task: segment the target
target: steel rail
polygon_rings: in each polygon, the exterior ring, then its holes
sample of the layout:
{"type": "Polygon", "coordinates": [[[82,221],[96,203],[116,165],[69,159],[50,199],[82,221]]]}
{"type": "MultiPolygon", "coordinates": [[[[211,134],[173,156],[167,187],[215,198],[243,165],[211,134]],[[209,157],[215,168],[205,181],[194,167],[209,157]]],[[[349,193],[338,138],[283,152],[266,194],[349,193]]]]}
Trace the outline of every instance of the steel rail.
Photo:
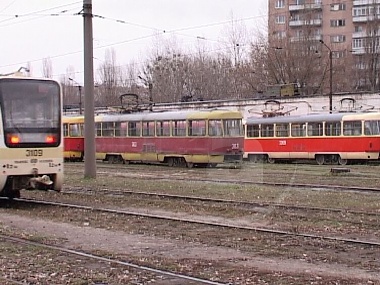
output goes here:
{"type": "MultiPolygon", "coordinates": [[[[254,207],[269,207],[284,208],[299,210],[322,211],[326,212],[345,213],[364,215],[375,216],[379,216],[380,212],[370,212],[353,210],[345,208],[331,208],[310,206],[298,205],[293,205],[281,203],[277,203],[265,201],[261,202],[253,202],[237,200],[226,199],[212,198],[196,196],[181,195],[160,193],[156,192],[150,192],[127,190],[112,190],[108,189],[100,190],[96,190],[96,191],[85,189],[86,192],[104,192],[110,195],[118,195],[118,196],[126,194],[131,195],[154,196],[160,198],[168,198],[182,200],[190,200],[204,202],[211,202],[225,204],[240,205],[254,207]]],[[[62,194],[81,194],[75,191],[63,191],[62,194]]],[[[70,187],[73,188],[79,188],[84,189],[81,187],[70,187]]]]}
{"type": "Polygon", "coordinates": [[[284,235],[300,237],[316,239],[330,241],[347,243],[352,244],[363,245],[380,247],[380,242],[367,241],[363,240],[355,239],[342,238],[330,236],[323,236],[312,234],[303,233],[269,229],[257,227],[241,226],[226,223],[208,222],[192,219],[187,219],[162,215],[158,215],[128,211],[95,207],[79,205],[64,203],[57,202],[43,201],[32,199],[28,199],[18,198],[17,201],[39,204],[63,207],[70,208],[116,214],[156,219],[178,222],[188,223],[216,227],[221,227],[226,228],[252,231],[264,233],[280,235],[284,236],[284,235]]]}
{"type": "Polygon", "coordinates": [[[23,244],[41,247],[48,249],[67,253],[83,257],[97,260],[121,265],[129,267],[154,273],[186,280],[198,282],[203,284],[216,285],[225,285],[229,283],[222,283],[214,281],[199,278],[185,275],[163,270],[157,269],[152,267],[144,266],[129,262],[123,261],[118,260],[113,258],[108,258],[81,251],[66,248],[57,246],[49,245],[32,241],[25,239],[8,236],[0,234],[0,238],[6,240],[23,244]]]}

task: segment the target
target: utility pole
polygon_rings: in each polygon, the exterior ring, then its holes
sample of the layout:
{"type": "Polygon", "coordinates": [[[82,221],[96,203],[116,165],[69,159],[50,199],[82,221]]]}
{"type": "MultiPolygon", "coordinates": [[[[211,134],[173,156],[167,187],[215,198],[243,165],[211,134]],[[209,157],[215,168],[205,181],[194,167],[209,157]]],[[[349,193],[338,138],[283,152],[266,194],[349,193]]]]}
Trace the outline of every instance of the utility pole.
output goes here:
{"type": "Polygon", "coordinates": [[[322,44],[328,49],[329,53],[329,69],[330,67],[329,74],[329,83],[330,87],[329,96],[329,109],[330,115],[332,112],[332,93],[333,88],[332,84],[333,80],[332,81],[333,69],[332,71],[333,66],[332,61],[333,61],[332,52],[331,48],[328,46],[326,44],[323,40],[320,40],[321,45],[322,44]]]}
{"type": "Polygon", "coordinates": [[[84,162],[85,166],[84,175],[85,178],[96,178],[96,167],[95,144],[95,131],[94,108],[94,82],[93,59],[93,40],[92,17],[92,0],[83,0],[84,38],[84,98],[85,96],[84,123],[85,126],[84,131],[85,138],[84,139],[84,162]]]}

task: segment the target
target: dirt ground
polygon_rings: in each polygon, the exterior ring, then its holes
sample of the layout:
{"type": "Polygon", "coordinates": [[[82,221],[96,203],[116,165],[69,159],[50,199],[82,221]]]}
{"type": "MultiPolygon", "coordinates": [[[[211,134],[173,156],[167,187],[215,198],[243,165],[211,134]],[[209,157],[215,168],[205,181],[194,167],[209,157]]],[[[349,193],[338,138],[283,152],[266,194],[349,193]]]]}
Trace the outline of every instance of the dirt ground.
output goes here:
{"type": "Polygon", "coordinates": [[[193,244],[142,235],[133,235],[118,231],[113,231],[91,227],[91,225],[85,224],[81,226],[76,226],[71,224],[54,222],[50,220],[31,218],[11,214],[1,213],[1,223],[4,228],[20,230],[38,237],[44,236],[60,240],[68,248],[81,249],[88,252],[98,250],[119,254],[145,257],[146,256],[161,256],[174,259],[200,259],[211,260],[224,263],[226,266],[237,267],[242,267],[247,270],[280,272],[286,274],[304,274],[312,276],[317,280],[325,277],[337,279],[357,279],[364,280],[362,284],[380,284],[380,273],[376,272],[368,272],[354,268],[350,268],[337,264],[311,264],[304,260],[287,260],[266,258],[223,247],[207,247],[201,244],[193,244]]]}

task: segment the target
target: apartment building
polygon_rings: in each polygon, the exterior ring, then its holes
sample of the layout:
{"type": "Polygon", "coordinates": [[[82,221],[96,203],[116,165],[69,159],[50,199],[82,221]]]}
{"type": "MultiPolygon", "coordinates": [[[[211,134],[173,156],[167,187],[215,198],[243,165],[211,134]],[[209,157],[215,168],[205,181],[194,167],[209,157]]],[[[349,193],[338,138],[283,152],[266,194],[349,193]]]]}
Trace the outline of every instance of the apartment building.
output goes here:
{"type": "MultiPolygon", "coordinates": [[[[379,66],[377,60],[374,65],[373,55],[379,53],[380,39],[380,0],[268,0],[268,35],[269,45],[277,45],[280,40],[285,41],[289,44],[303,42],[314,43],[315,50],[324,50],[330,52],[336,66],[340,59],[349,59],[354,69],[363,71],[360,75],[356,74],[357,85],[363,86],[370,84],[374,89],[374,85],[379,85],[378,75],[379,66]],[[364,70],[368,71],[369,68],[373,68],[371,74],[376,76],[376,81],[372,78],[364,78],[365,74],[364,70]]],[[[335,68],[334,72],[339,72],[338,68],[335,68]]],[[[345,73],[348,69],[346,63],[345,73]]]]}

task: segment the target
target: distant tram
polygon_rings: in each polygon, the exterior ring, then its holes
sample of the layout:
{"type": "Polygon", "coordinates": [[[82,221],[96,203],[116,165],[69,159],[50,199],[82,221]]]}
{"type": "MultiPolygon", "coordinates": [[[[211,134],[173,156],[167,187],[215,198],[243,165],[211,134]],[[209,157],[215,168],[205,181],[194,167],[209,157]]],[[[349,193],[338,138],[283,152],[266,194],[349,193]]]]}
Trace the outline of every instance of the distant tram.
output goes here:
{"type": "MultiPolygon", "coordinates": [[[[96,143],[96,159],[113,163],[118,162],[127,163],[131,162],[152,163],[162,163],[170,166],[185,167],[214,167],[218,164],[229,164],[240,165],[243,158],[244,137],[241,113],[237,111],[221,110],[188,110],[184,111],[140,112],[128,114],[104,114],[95,117],[96,143]]],[[[67,116],[64,119],[65,149],[65,160],[82,160],[85,154],[83,131],[84,116],[71,117],[67,116]]]]}
{"type": "Polygon", "coordinates": [[[246,126],[245,153],[244,157],[254,162],[263,161],[273,163],[278,160],[284,161],[305,159],[306,160],[315,160],[318,164],[333,163],[344,165],[351,161],[356,161],[379,160],[380,146],[380,113],[347,113],[325,114],[263,118],[251,117],[247,119],[246,126]]]}
{"type": "Polygon", "coordinates": [[[54,80],[12,76],[1,76],[0,81],[0,131],[1,135],[0,144],[0,158],[2,169],[0,177],[0,196],[12,198],[20,196],[20,189],[49,189],[60,191],[63,183],[63,150],[62,121],[62,97],[60,84],[54,80]]]}

